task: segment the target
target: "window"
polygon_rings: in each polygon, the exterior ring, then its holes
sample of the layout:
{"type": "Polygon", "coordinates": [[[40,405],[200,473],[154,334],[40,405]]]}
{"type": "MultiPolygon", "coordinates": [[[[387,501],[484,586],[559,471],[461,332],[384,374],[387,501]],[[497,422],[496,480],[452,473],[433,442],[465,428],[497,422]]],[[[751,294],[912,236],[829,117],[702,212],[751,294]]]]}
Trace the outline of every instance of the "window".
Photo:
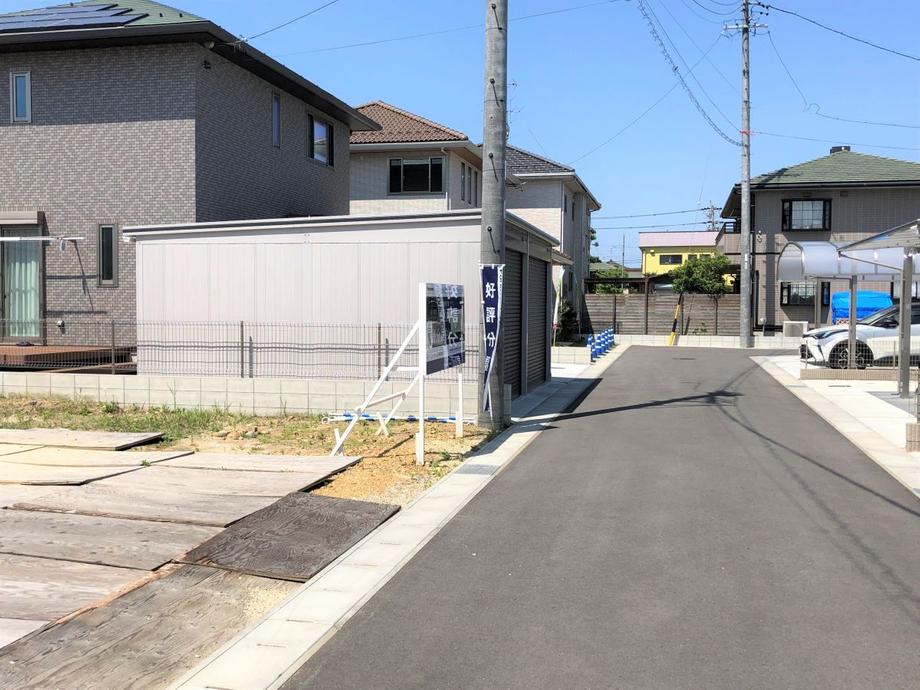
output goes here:
{"type": "Polygon", "coordinates": [[[334,166],[334,129],[332,123],[318,119],[308,114],[308,157],[329,166],[334,166]]]}
{"type": "Polygon", "coordinates": [[[471,205],[473,202],[472,182],[473,180],[473,169],[470,167],[468,171],[467,180],[467,193],[466,198],[471,205]]]}
{"type": "Polygon", "coordinates": [[[461,200],[464,201],[466,200],[466,184],[467,172],[465,163],[461,163],[461,176],[460,180],[461,194],[461,200]]]}
{"type": "Polygon", "coordinates": [[[279,94],[273,92],[272,96],[271,111],[272,139],[272,146],[280,148],[281,144],[281,99],[279,94]]]}
{"type": "Polygon", "coordinates": [[[117,231],[115,225],[99,225],[97,239],[98,253],[97,264],[98,282],[99,286],[117,286],[117,231]]]}
{"type": "Polygon", "coordinates": [[[688,261],[698,260],[699,256],[698,254],[689,254],[687,258],[688,261]]]}
{"type": "Polygon", "coordinates": [[[831,201],[826,199],[813,200],[807,199],[800,200],[784,200],[782,210],[782,231],[797,230],[830,230],[830,221],[831,201]]]}
{"type": "Polygon", "coordinates": [[[568,213],[568,197],[564,192],[564,213],[568,213]]]}
{"type": "Polygon", "coordinates": [[[781,306],[814,306],[815,300],[815,284],[811,282],[785,282],[781,284],[781,306]]]}
{"type": "Polygon", "coordinates": [[[663,254],[659,256],[659,263],[662,265],[682,265],[682,256],[679,254],[663,254]]]}
{"type": "Polygon", "coordinates": [[[575,201],[575,197],[573,196],[571,207],[571,218],[574,222],[575,219],[576,207],[575,201]]]}
{"type": "Polygon", "coordinates": [[[389,182],[389,193],[438,193],[443,192],[443,157],[432,157],[417,159],[390,159],[389,182]]]}
{"type": "Polygon", "coordinates": [[[473,202],[474,206],[478,206],[479,202],[479,172],[474,170],[474,180],[473,184],[474,194],[474,200],[473,202]]]}
{"type": "Polygon", "coordinates": [[[23,72],[21,73],[12,73],[10,83],[11,121],[15,123],[27,123],[31,122],[31,81],[29,72],[23,72]]]}

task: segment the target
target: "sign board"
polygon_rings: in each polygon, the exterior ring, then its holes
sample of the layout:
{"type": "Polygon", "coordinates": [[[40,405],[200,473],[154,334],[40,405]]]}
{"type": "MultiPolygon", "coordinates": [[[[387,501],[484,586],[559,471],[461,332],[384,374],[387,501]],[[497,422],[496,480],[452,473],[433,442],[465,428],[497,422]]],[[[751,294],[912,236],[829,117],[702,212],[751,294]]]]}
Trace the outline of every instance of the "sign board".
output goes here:
{"type": "Polygon", "coordinates": [[[425,354],[426,366],[425,373],[428,375],[463,364],[465,360],[464,315],[464,289],[462,285],[434,283],[428,283],[425,287],[425,307],[424,324],[426,340],[425,354]]]}
{"type": "Polygon", "coordinates": [[[482,311],[484,357],[483,380],[483,411],[490,411],[491,404],[489,383],[499,340],[503,281],[503,265],[489,264],[491,265],[481,265],[482,311]]]}

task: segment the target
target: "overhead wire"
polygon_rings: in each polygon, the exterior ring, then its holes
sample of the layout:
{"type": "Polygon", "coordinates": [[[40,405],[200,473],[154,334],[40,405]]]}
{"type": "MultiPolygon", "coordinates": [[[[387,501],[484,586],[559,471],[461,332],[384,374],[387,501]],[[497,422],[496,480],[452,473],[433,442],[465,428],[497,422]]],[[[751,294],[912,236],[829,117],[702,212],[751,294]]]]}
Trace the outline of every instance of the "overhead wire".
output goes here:
{"type": "MultiPolygon", "coordinates": [[[[841,140],[833,140],[792,135],[758,130],[754,130],[751,134],[756,134],[773,137],[822,143],[841,144],[841,140]]],[[[844,140],[844,143],[850,145],[868,148],[909,151],[920,151],[920,147],[912,147],[872,144],[844,140]]]]}
{"type": "Polygon", "coordinates": [[[306,13],[262,32],[241,40],[248,42],[262,37],[268,34],[288,26],[294,23],[313,15],[326,8],[340,1],[341,0],[330,0],[330,1],[306,13]]]}
{"type": "MultiPolygon", "coordinates": [[[[484,28],[484,23],[477,23],[449,28],[399,36],[353,43],[278,54],[276,57],[284,57],[334,51],[385,44],[466,31],[484,28]]],[[[509,22],[517,22],[547,16],[571,12],[593,7],[621,2],[626,0],[600,0],[592,2],[509,18],[509,22]]]]}
{"type": "Polygon", "coordinates": [[[802,100],[806,111],[822,118],[844,122],[858,124],[899,128],[916,129],[920,129],[920,125],[914,125],[899,123],[881,122],[846,118],[822,113],[820,104],[809,101],[778,49],[775,43],[771,32],[767,31],[769,41],[776,56],[787,76],[802,100]]]}
{"type": "Polygon", "coordinates": [[[693,208],[684,210],[672,211],[657,212],[638,214],[611,216],[603,216],[591,215],[592,219],[623,219],[640,218],[670,215],[676,215],[697,212],[701,210],[700,208],[693,208]]]}
{"type": "Polygon", "coordinates": [[[725,141],[736,146],[741,146],[741,142],[731,137],[720,128],[702,106],[694,93],[685,80],[677,64],[671,56],[665,44],[657,30],[645,0],[637,0],[637,7],[645,20],[652,38],[658,45],[662,53],[688,97],[709,126],[725,141]]]}
{"type": "Polygon", "coordinates": [[[700,221],[695,221],[697,222],[651,225],[619,226],[594,226],[594,230],[621,230],[644,229],[659,228],[678,227],[697,226],[706,225],[708,228],[708,224],[700,221]]]}
{"type": "Polygon", "coordinates": [[[714,3],[726,7],[730,6],[734,8],[726,12],[727,11],[717,11],[712,9],[698,0],[690,0],[696,5],[706,11],[718,16],[729,16],[737,13],[740,7],[740,3],[714,3]]]}
{"type": "MultiPolygon", "coordinates": [[[[680,84],[676,80],[675,83],[641,113],[615,133],[597,145],[580,156],[568,162],[573,164],[578,162],[599,150],[612,142],[644,118],[649,113],[668,97],[680,84]]],[[[723,37],[721,33],[703,55],[709,55],[723,37]]],[[[702,57],[690,67],[691,72],[704,61],[702,57]]]]}
{"type": "Polygon", "coordinates": [[[821,28],[849,39],[885,52],[911,60],[920,62],[920,56],[909,54],[856,36],[835,28],[826,25],[818,21],[805,16],[799,13],[762,2],[753,3],[768,11],[773,10],[796,17],[821,28]]]}

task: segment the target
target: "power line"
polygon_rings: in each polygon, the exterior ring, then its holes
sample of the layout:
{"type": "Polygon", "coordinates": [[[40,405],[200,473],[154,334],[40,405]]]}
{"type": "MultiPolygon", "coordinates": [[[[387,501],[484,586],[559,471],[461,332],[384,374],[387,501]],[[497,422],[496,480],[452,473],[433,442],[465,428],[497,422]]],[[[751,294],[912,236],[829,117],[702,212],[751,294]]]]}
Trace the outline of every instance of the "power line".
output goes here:
{"type": "MultiPolygon", "coordinates": [[[[696,49],[699,53],[703,54],[703,50],[699,45],[684,27],[682,23],[677,19],[667,6],[667,1],[662,1],[661,5],[663,8],[696,49]]],[[[731,88],[737,92],[737,88],[714,63],[714,62],[707,57],[705,57],[706,60],[710,65],[729,86],[731,88]]]]}
{"type": "Polygon", "coordinates": [[[772,37],[772,32],[767,32],[768,39],[778,60],[782,66],[790,81],[802,99],[806,111],[813,113],[814,115],[828,119],[849,123],[912,129],[920,129],[918,125],[860,120],[840,117],[822,113],[820,105],[809,101],[781,55],[772,37]]]}
{"type": "Polygon", "coordinates": [[[619,226],[597,226],[593,228],[596,230],[626,230],[639,229],[662,228],[678,227],[697,226],[704,225],[708,230],[708,225],[700,222],[692,222],[688,223],[680,223],[660,225],[619,226]]]}
{"type": "MultiPolygon", "coordinates": [[[[284,57],[342,50],[353,48],[373,46],[447,34],[484,28],[484,23],[467,25],[375,40],[326,47],[280,54],[275,57],[284,57]]],[[[552,15],[566,13],[588,8],[620,2],[626,0],[601,0],[593,2],[537,13],[510,18],[508,22],[515,22],[552,15]]]]}
{"type": "MultiPolygon", "coordinates": [[[[652,8],[650,4],[646,1],[646,7],[654,20],[663,33],[665,38],[671,46],[679,59],[689,71],[689,63],[683,56],[678,47],[669,34],[666,28],[652,8]]],[[[688,72],[691,77],[705,97],[729,126],[737,131],[738,128],[719,106],[709,94],[696,74],[692,72],[688,72]]]]}
{"type": "Polygon", "coordinates": [[[592,215],[592,219],[621,219],[640,218],[660,216],[671,215],[675,215],[698,212],[704,209],[696,208],[676,211],[658,212],[639,214],[612,216],[600,216],[592,215]]]}
{"type": "MultiPolygon", "coordinates": [[[[756,130],[751,133],[756,134],[774,137],[822,143],[841,144],[841,140],[831,140],[799,136],[756,130]]],[[[899,146],[882,145],[854,142],[847,142],[849,145],[870,148],[910,151],[920,151],[920,148],[899,146]]]]}
{"type": "MultiPolygon", "coordinates": [[[[671,87],[634,119],[628,123],[610,137],[580,156],[570,161],[571,165],[578,162],[604,147],[616,139],[641,120],[664,100],[680,85],[676,81],[671,87]]],[[[710,47],[704,54],[704,57],[711,53],[723,36],[719,35],[710,47]]],[[[690,69],[691,72],[704,61],[702,56],[690,69]]]]}
{"type": "Polygon", "coordinates": [[[724,7],[732,7],[732,9],[728,11],[717,11],[712,9],[698,0],[690,0],[695,4],[704,10],[718,16],[729,16],[735,14],[738,9],[738,3],[725,3],[717,2],[713,4],[721,5],[724,7]]]}
{"type": "Polygon", "coordinates": [[[793,16],[831,32],[868,46],[875,48],[882,51],[915,61],[920,62],[920,57],[902,52],[858,37],[843,31],[831,27],[793,11],[784,9],[779,7],[761,2],[756,2],[757,5],[767,10],[775,10],[782,13],[793,16]]]}
{"type": "Polygon", "coordinates": [[[341,0],[330,0],[330,1],[306,13],[260,33],[252,36],[245,40],[249,42],[297,22],[314,14],[340,1],[341,0]]]}
{"type": "Polygon", "coordinates": [[[637,0],[637,6],[644,18],[651,34],[681,85],[689,98],[703,118],[716,133],[727,142],[740,147],[740,142],[732,138],[721,129],[712,119],[699,102],[680,72],[679,68],[672,58],[658,32],[650,16],[645,0],[637,0]]]}

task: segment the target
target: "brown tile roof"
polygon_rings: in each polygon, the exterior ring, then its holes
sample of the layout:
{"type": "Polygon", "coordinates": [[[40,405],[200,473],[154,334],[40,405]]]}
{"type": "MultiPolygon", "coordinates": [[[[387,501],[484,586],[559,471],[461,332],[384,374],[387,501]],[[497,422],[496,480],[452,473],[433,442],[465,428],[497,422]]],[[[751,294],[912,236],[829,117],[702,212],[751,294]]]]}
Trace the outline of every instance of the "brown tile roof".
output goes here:
{"type": "Polygon", "coordinates": [[[467,135],[386,103],[378,100],[356,107],[359,112],[382,126],[380,131],[356,131],[351,134],[350,143],[354,144],[377,143],[398,143],[440,141],[468,141],[467,135]]]}

